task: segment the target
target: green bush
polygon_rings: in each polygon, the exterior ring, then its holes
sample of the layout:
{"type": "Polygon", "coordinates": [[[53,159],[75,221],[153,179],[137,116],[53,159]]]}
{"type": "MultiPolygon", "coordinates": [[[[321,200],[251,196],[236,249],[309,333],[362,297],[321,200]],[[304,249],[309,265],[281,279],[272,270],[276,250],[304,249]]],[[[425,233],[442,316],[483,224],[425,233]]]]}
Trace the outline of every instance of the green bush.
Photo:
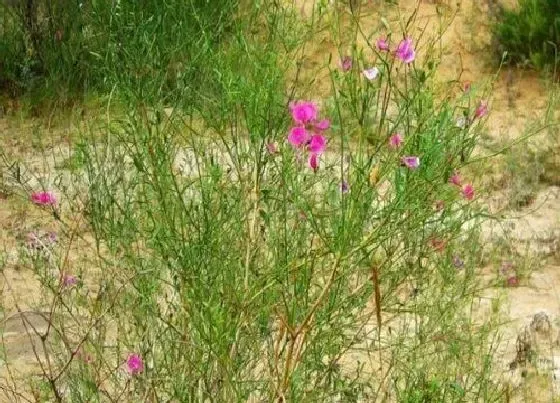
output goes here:
{"type": "MultiPolygon", "coordinates": [[[[316,26],[306,27],[292,9],[255,1],[255,13],[244,14],[233,22],[228,40],[215,47],[216,32],[172,39],[178,29],[142,16],[134,6],[113,12],[115,27],[98,40],[118,46],[103,57],[106,75],[127,107],[117,120],[109,111],[85,129],[73,150],[72,172],[60,170],[59,205],[34,202],[48,214],[54,212],[62,228],[58,244],[28,250],[30,245],[22,245],[21,265],[33,269],[54,323],[43,337],[49,367],[43,367],[33,392],[42,401],[314,402],[333,401],[497,401],[502,390],[491,378],[491,324],[477,322],[470,309],[479,289],[476,269],[480,260],[479,225],[485,215],[464,169],[478,140],[487,108],[471,91],[459,94],[456,98],[439,100],[434,89],[435,60],[406,62],[411,49],[436,59],[432,44],[412,37],[408,52],[379,52],[375,45],[361,48],[353,41],[352,67],[327,71],[328,94],[314,100],[304,84],[322,85],[315,70],[293,72],[294,65],[301,66],[305,38],[316,26]],[[174,55],[205,70],[202,78],[193,69],[182,87],[168,86],[166,67],[174,55]],[[312,139],[297,145],[289,135],[303,124],[316,140],[322,132],[325,150],[313,168],[312,139]],[[312,105],[317,117],[299,118],[291,108],[299,100],[312,105]],[[80,243],[80,262],[66,264],[65,253],[76,246],[80,243]],[[375,67],[378,76],[368,79],[361,69],[375,67]],[[142,68],[154,69],[145,75],[130,74],[142,68]],[[88,224],[77,229],[73,216],[88,224]],[[328,129],[320,119],[330,119],[328,129]]],[[[24,182],[4,163],[5,176],[24,182]]],[[[177,10],[154,11],[170,19],[177,10]]],[[[330,67],[327,51],[322,61],[330,67]]]]}
{"type": "Polygon", "coordinates": [[[493,33],[498,45],[498,56],[501,60],[504,50],[508,56],[507,61],[512,63],[527,64],[540,69],[551,65],[555,65],[557,57],[557,50],[560,38],[560,0],[520,0],[519,8],[515,10],[502,10],[493,29],[493,33]]]}
{"type": "Polygon", "coordinates": [[[185,91],[185,85],[192,91],[200,83],[209,47],[218,46],[231,24],[238,8],[238,0],[209,1],[205,0],[169,1],[163,2],[154,0],[127,1],[96,0],[89,2],[79,2],[67,0],[41,1],[36,0],[33,10],[30,14],[20,2],[11,2],[0,6],[0,90],[8,91],[8,95],[15,96],[37,91],[41,96],[48,95],[53,99],[66,100],[80,97],[90,92],[106,93],[116,86],[132,87],[142,96],[155,91],[163,93],[168,100],[185,91]],[[151,82],[154,71],[167,71],[164,81],[148,89],[146,83],[151,82]]]}

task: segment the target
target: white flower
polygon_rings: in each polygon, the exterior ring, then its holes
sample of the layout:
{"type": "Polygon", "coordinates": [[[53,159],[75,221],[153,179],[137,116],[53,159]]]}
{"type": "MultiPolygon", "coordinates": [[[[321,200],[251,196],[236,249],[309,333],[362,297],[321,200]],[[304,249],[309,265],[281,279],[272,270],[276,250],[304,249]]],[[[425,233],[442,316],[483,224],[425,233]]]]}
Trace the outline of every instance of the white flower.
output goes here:
{"type": "Polygon", "coordinates": [[[459,117],[456,121],[456,127],[463,129],[466,125],[466,118],[464,117],[459,117]]]}
{"type": "Polygon", "coordinates": [[[364,70],[363,73],[363,74],[369,81],[376,79],[379,74],[379,69],[376,67],[372,67],[372,68],[364,70]]]}

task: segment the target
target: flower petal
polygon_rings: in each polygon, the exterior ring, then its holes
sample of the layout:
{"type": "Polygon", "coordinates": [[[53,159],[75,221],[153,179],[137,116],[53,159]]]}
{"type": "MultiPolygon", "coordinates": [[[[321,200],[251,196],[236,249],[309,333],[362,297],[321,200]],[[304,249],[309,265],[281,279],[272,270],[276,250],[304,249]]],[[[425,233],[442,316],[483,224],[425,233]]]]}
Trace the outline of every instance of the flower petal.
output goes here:
{"type": "Polygon", "coordinates": [[[367,69],[362,72],[365,77],[369,80],[373,80],[377,78],[379,74],[379,70],[377,67],[373,67],[369,69],[367,69]]]}
{"type": "Polygon", "coordinates": [[[302,146],[308,142],[309,138],[309,134],[305,128],[304,127],[296,126],[298,127],[294,127],[290,130],[290,134],[288,136],[288,141],[293,147],[298,148],[302,146]]]}
{"type": "Polygon", "coordinates": [[[324,136],[316,134],[312,136],[308,147],[310,152],[314,153],[315,154],[320,154],[324,152],[326,148],[326,139],[324,136]]]}

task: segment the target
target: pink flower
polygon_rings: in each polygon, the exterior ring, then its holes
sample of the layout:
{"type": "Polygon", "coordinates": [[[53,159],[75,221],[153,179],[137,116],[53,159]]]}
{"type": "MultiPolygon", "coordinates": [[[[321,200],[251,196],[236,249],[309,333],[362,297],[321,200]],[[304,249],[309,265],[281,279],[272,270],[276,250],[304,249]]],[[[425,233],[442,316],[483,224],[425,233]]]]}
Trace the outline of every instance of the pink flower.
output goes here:
{"type": "Polygon", "coordinates": [[[324,152],[326,148],[326,140],[324,136],[317,134],[312,136],[309,142],[308,148],[311,153],[316,154],[320,154],[324,152]]]}
{"type": "Polygon", "coordinates": [[[319,155],[314,153],[311,153],[309,157],[308,163],[310,168],[315,172],[318,170],[319,162],[319,155]]]}
{"type": "Polygon", "coordinates": [[[463,186],[462,191],[463,197],[468,200],[473,200],[475,196],[475,192],[474,188],[472,184],[467,184],[463,186]]]}
{"type": "Polygon", "coordinates": [[[389,139],[389,147],[395,149],[396,149],[400,148],[403,142],[403,138],[401,134],[397,133],[394,133],[389,139]]]}
{"type": "Polygon", "coordinates": [[[306,125],[316,120],[318,111],[317,110],[317,106],[312,102],[304,101],[300,101],[291,104],[290,108],[293,120],[298,124],[306,125]]]}
{"type": "Polygon", "coordinates": [[[343,180],[340,185],[340,189],[343,194],[348,193],[349,191],[349,186],[348,182],[347,182],[343,180]]]}
{"type": "Polygon", "coordinates": [[[385,38],[379,38],[376,42],[377,48],[381,51],[389,51],[389,44],[387,39],[385,38]]]}
{"type": "Polygon", "coordinates": [[[297,126],[299,127],[293,127],[290,131],[290,133],[288,137],[288,141],[293,147],[298,148],[299,148],[305,144],[309,141],[309,134],[305,128],[301,127],[297,126]]]}
{"type": "Polygon", "coordinates": [[[510,287],[515,287],[519,286],[519,279],[517,276],[513,275],[513,276],[508,277],[506,281],[506,285],[510,287]]]}
{"type": "Polygon", "coordinates": [[[408,64],[414,61],[415,57],[415,51],[413,47],[412,39],[406,38],[400,42],[395,53],[396,55],[403,63],[408,64]]]}
{"type": "Polygon", "coordinates": [[[365,78],[371,81],[375,79],[376,79],[379,74],[379,69],[376,67],[372,67],[372,68],[364,70],[363,70],[362,74],[363,74],[365,78]]]}
{"type": "Polygon", "coordinates": [[[349,56],[344,56],[341,61],[341,68],[343,72],[347,72],[351,70],[353,65],[353,62],[351,57],[349,56]]]}
{"type": "Polygon", "coordinates": [[[33,203],[44,206],[51,205],[55,205],[57,201],[55,196],[53,192],[47,191],[49,192],[36,192],[31,195],[31,199],[33,203]]]}
{"type": "Polygon", "coordinates": [[[64,287],[71,287],[77,284],[78,282],[78,280],[76,276],[68,274],[65,274],[63,277],[63,283],[64,287]]]}
{"type": "Polygon", "coordinates": [[[415,156],[403,156],[401,159],[401,163],[405,166],[410,169],[416,169],[420,166],[420,161],[419,157],[415,156]]]}
{"type": "Polygon", "coordinates": [[[327,118],[317,122],[318,108],[313,102],[305,101],[299,101],[291,104],[290,107],[292,118],[298,127],[303,127],[309,130],[316,131],[326,131],[330,126],[330,122],[327,118]]]}
{"type": "Polygon", "coordinates": [[[140,373],[143,372],[144,366],[143,361],[140,355],[138,354],[130,354],[126,361],[127,369],[130,374],[135,375],[140,373]]]}
{"type": "Polygon", "coordinates": [[[458,172],[454,172],[452,176],[449,178],[449,182],[454,185],[457,186],[461,186],[462,182],[462,179],[459,173],[458,172]]]}
{"type": "Polygon", "coordinates": [[[475,111],[475,117],[477,118],[481,118],[488,114],[488,105],[487,101],[480,101],[478,106],[475,111]]]}
{"type": "Polygon", "coordinates": [[[328,119],[324,119],[320,121],[314,124],[313,123],[313,128],[318,131],[324,131],[330,128],[330,122],[328,119]]]}
{"type": "Polygon", "coordinates": [[[272,155],[278,153],[278,147],[276,143],[272,142],[266,144],[267,152],[272,155]]]}

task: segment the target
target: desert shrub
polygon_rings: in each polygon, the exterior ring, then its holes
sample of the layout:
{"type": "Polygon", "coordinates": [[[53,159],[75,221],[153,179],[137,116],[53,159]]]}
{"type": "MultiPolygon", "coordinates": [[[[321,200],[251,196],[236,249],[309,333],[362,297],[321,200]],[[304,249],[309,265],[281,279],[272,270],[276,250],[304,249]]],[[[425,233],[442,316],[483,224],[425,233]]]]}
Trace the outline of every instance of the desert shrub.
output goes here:
{"type": "MultiPolygon", "coordinates": [[[[234,23],[228,46],[209,47],[204,60],[210,60],[204,79],[211,83],[183,99],[166,97],[163,85],[168,73],[158,65],[161,54],[122,55],[155,67],[149,76],[135,78],[123,72],[113,90],[127,105],[124,115],[114,119],[109,113],[81,134],[70,172],[59,173],[58,195],[36,188],[31,201],[61,223],[62,233],[57,245],[41,233],[22,248],[22,264],[35,269],[52,324],[41,338],[47,360],[33,391],[44,401],[381,401],[495,401],[501,390],[491,377],[492,329],[489,323],[477,323],[471,308],[479,289],[476,278],[482,210],[472,178],[460,176],[477,141],[488,107],[470,90],[441,100],[434,91],[435,57],[432,44],[392,37],[389,52],[373,45],[357,48],[334,69],[324,57],[330,85],[326,97],[312,100],[298,77],[312,77],[307,84],[315,84],[315,71],[293,73],[308,32],[291,8],[264,2],[234,23]],[[424,64],[414,57],[421,50],[432,55],[424,64]],[[69,263],[68,251],[78,249],[79,262],[69,263]]],[[[145,20],[129,24],[133,30],[145,20]]]]}
{"type": "Polygon", "coordinates": [[[505,9],[500,12],[493,28],[493,33],[498,44],[498,57],[500,61],[505,50],[508,56],[506,60],[512,63],[525,65],[529,64],[533,67],[541,69],[547,66],[555,66],[558,58],[558,46],[560,42],[560,3],[556,0],[520,0],[518,8],[511,10],[505,9]]]}

